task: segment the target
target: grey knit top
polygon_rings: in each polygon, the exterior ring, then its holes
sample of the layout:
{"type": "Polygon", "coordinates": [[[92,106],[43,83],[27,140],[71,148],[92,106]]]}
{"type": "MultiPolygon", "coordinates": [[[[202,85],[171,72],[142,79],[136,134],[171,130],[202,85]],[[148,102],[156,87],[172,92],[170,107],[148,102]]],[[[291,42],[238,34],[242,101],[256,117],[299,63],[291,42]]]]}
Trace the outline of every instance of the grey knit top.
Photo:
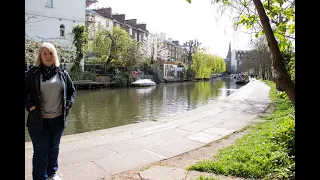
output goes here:
{"type": "Polygon", "coordinates": [[[43,118],[54,118],[59,116],[62,115],[62,100],[63,90],[61,81],[59,77],[58,73],[50,79],[44,82],[42,80],[42,76],[40,73],[40,81],[41,101],[41,112],[43,116],[43,118]]]}

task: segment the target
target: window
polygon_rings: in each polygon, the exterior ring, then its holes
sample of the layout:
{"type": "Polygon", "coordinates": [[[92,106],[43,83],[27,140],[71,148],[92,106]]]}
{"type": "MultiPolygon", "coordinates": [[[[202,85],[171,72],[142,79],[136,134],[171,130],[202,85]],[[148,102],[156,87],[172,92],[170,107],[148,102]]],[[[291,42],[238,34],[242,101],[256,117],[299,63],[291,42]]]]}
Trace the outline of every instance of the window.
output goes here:
{"type": "Polygon", "coordinates": [[[47,7],[53,8],[53,0],[47,0],[46,8],[47,7]]]}
{"type": "Polygon", "coordinates": [[[62,23],[62,25],[60,25],[60,37],[65,37],[65,27],[62,23]]]}
{"type": "Polygon", "coordinates": [[[109,22],[110,21],[106,20],[106,28],[110,27],[109,26],[109,22]]]}
{"type": "Polygon", "coordinates": [[[132,28],[129,27],[129,34],[132,35],[132,28]]]}

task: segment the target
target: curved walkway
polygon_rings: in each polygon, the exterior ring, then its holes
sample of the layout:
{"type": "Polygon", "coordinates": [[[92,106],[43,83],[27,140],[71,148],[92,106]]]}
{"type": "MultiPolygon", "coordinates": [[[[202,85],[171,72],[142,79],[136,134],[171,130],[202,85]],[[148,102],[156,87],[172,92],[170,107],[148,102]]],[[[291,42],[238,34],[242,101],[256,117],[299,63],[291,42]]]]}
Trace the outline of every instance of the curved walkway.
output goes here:
{"type": "MultiPolygon", "coordinates": [[[[78,134],[63,136],[61,140],[58,175],[65,180],[86,180],[105,179],[119,173],[175,156],[203,146],[241,129],[249,124],[267,108],[270,102],[269,94],[270,88],[262,82],[258,80],[254,80],[239,89],[226,98],[219,100],[213,104],[206,105],[179,115],[161,118],[156,121],[150,121],[102,130],[78,134]]],[[[27,180],[32,180],[32,155],[33,151],[31,142],[25,142],[25,176],[27,180]]]]}

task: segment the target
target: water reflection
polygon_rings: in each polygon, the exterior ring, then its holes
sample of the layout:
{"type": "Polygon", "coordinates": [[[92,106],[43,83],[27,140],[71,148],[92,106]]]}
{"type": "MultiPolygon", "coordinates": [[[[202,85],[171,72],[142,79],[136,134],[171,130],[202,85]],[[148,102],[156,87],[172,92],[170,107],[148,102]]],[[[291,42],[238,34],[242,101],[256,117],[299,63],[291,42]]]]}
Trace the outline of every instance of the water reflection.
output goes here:
{"type": "MultiPolygon", "coordinates": [[[[204,82],[190,82],[166,84],[159,84],[153,87],[133,88],[108,89],[88,90],[78,90],[75,104],[73,106],[69,114],[69,122],[67,127],[65,130],[64,135],[85,132],[119,126],[127,124],[140,122],[148,120],[154,120],[160,117],[182,113],[206,104],[219,98],[222,98],[227,96],[234,92],[232,89],[237,89],[241,86],[235,84],[233,78],[219,78],[204,82]]],[[[26,141],[31,141],[26,129],[25,136],[26,141]]]]}

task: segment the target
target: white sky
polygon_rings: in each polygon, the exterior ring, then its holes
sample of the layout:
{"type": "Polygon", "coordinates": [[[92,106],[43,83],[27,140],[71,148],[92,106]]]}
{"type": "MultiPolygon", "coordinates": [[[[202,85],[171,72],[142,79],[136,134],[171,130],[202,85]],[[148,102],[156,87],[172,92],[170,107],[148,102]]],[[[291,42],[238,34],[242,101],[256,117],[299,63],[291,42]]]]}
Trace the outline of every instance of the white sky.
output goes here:
{"type": "Polygon", "coordinates": [[[216,54],[224,58],[226,57],[228,51],[229,41],[231,40],[232,49],[241,49],[243,50],[248,49],[248,43],[251,39],[250,35],[242,33],[233,33],[232,23],[230,19],[226,17],[218,21],[221,23],[217,23],[217,19],[215,13],[215,6],[211,5],[211,0],[193,0],[191,4],[187,3],[186,0],[98,0],[99,2],[90,6],[91,9],[106,7],[112,7],[112,13],[126,14],[126,19],[137,19],[137,23],[141,23],[143,22],[147,24],[147,30],[152,33],[166,33],[166,38],[172,38],[173,40],[177,40],[181,43],[197,38],[202,45],[209,48],[209,53],[216,54]]]}

